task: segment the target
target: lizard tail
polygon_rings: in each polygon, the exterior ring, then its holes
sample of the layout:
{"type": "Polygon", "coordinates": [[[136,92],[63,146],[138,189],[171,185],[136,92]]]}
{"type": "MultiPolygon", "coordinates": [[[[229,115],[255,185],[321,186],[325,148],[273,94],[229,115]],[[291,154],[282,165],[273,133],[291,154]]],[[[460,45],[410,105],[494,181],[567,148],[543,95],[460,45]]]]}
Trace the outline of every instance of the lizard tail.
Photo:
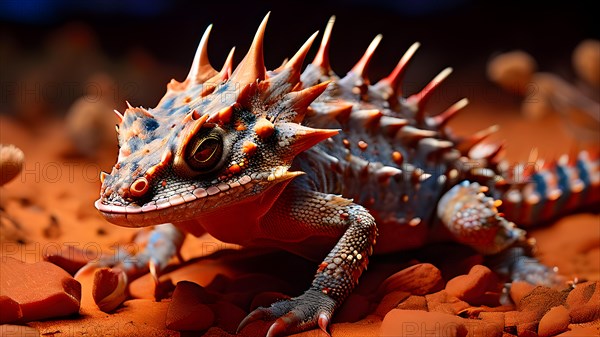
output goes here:
{"type": "Polygon", "coordinates": [[[577,211],[589,209],[597,211],[600,203],[600,160],[597,154],[593,159],[586,150],[572,156],[564,155],[557,160],[540,168],[536,164],[522,165],[517,165],[512,172],[512,182],[501,197],[502,203],[500,210],[506,218],[522,226],[527,227],[547,222],[557,217],[577,211]]]}

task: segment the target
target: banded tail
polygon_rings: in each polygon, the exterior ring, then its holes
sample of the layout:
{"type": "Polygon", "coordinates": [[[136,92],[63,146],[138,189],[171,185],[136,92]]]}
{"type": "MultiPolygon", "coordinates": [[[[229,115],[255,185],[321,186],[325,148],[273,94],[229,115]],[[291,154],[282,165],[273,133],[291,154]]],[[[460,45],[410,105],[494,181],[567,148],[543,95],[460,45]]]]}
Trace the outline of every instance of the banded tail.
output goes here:
{"type": "Polygon", "coordinates": [[[589,152],[583,151],[574,156],[563,155],[556,161],[537,170],[534,166],[517,166],[513,171],[512,180],[515,181],[501,197],[502,203],[500,210],[504,213],[506,218],[516,223],[520,226],[527,227],[550,221],[560,216],[584,209],[589,209],[598,212],[600,202],[600,157],[591,158],[589,152]],[[522,183],[514,177],[521,177],[522,183]]]}

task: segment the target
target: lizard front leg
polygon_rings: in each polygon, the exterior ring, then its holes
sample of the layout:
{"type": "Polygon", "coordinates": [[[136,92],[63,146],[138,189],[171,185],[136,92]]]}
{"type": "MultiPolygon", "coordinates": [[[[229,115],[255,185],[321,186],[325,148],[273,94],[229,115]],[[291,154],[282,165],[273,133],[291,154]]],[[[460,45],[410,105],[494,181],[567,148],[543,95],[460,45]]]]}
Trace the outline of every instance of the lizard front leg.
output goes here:
{"type": "MultiPolygon", "coordinates": [[[[377,234],[377,229],[374,219],[365,208],[339,196],[306,190],[293,183],[280,198],[261,222],[261,229],[278,241],[286,241],[295,240],[290,245],[303,241],[310,242],[311,237],[323,237],[340,238],[319,266],[310,288],[301,295],[292,299],[274,303],[268,308],[258,308],[247,316],[240,325],[238,331],[250,322],[261,319],[276,319],[268,331],[267,336],[273,336],[301,331],[318,326],[325,331],[333,314],[334,310],[340,306],[356,285],[359,277],[368,264],[368,256],[372,254],[377,234]]],[[[311,245],[306,245],[307,249],[311,249],[311,245]]],[[[303,255],[311,255],[305,251],[303,255]]]]}
{"type": "MultiPolygon", "coordinates": [[[[95,299],[99,308],[106,312],[111,311],[117,307],[126,299],[127,293],[126,289],[132,280],[150,271],[156,287],[159,283],[158,278],[161,272],[168,264],[172,257],[177,256],[181,261],[180,250],[185,238],[185,233],[172,224],[168,223],[156,226],[146,232],[140,232],[132,243],[140,248],[135,254],[119,248],[116,253],[88,263],[78,271],[78,275],[102,268],[113,268],[113,272],[118,275],[118,283],[111,293],[102,298],[95,299]]],[[[94,287],[102,287],[102,283],[107,281],[100,278],[95,278],[94,287]]]]}

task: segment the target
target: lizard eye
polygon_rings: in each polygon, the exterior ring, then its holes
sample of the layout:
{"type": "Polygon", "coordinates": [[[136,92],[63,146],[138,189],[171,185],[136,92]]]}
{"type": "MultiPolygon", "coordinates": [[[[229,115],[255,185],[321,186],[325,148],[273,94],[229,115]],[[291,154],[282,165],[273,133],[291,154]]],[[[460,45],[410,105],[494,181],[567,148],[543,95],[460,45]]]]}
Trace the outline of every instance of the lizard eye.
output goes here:
{"type": "Polygon", "coordinates": [[[195,171],[206,172],[215,168],[220,161],[223,153],[223,138],[217,133],[212,133],[200,138],[196,138],[189,148],[190,149],[186,159],[187,164],[195,171]]]}

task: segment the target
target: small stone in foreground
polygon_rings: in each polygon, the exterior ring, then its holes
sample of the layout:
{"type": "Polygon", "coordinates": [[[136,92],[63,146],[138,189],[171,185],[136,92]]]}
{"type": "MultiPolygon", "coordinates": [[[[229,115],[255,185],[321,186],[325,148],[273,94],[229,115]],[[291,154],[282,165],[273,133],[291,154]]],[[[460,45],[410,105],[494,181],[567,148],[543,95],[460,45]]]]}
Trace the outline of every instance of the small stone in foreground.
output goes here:
{"type": "Polygon", "coordinates": [[[433,312],[440,312],[449,314],[456,315],[460,312],[466,309],[470,306],[467,302],[461,300],[455,296],[450,294],[447,291],[443,290],[436,293],[427,295],[425,296],[427,303],[427,310],[433,312]]]}
{"type": "Polygon", "coordinates": [[[410,293],[405,292],[401,291],[393,291],[385,295],[377,307],[374,314],[384,317],[390,311],[395,308],[403,301],[410,296],[410,293]]]}
{"type": "Polygon", "coordinates": [[[527,282],[523,281],[515,281],[511,283],[510,288],[510,296],[513,302],[517,305],[519,305],[519,304],[523,297],[524,297],[530,293],[532,292],[535,287],[535,285],[533,285],[527,282]]]}
{"type": "Polygon", "coordinates": [[[124,271],[118,268],[102,268],[95,271],[92,293],[94,300],[100,310],[104,312],[109,312],[117,308],[127,297],[126,287],[128,286],[127,277],[124,271]]]}
{"type": "Polygon", "coordinates": [[[39,262],[31,264],[24,263],[11,257],[2,257],[0,261],[0,298],[3,298],[0,302],[0,324],[13,322],[13,320],[23,322],[70,315],[79,312],[81,297],[81,284],[70,276],[66,271],[49,262],[39,262]],[[14,310],[21,310],[20,314],[14,310]]]}
{"type": "Polygon", "coordinates": [[[61,251],[55,252],[51,252],[43,256],[44,260],[55,264],[62,268],[66,271],[71,275],[75,275],[77,271],[87,264],[89,260],[86,256],[86,252],[76,247],[72,246],[65,246],[61,251]]]}
{"type": "Polygon", "coordinates": [[[412,295],[411,295],[397,306],[397,309],[408,310],[417,310],[428,311],[426,298],[424,296],[412,295]]]}
{"type": "Polygon", "coordinates": [[[440,270],[431,264],[427,263],[422,263],[407,268],[400,271],[387,278],[381,285],[378,290],[378,294],[382,296],[393,291],[402,291],[407,292],[413,295],[424,295],[436,292],[444,288],[444,281],[442,278],[440,270]]]}
{"type": "Polygon", "coordinates": [[[13,179],[21,172],[24,162],[24,156],[23,151],[13,145],[6,145],[0,144],[0,187],[13,179]]]}
{"type": "Polygon", "coordinates": [[[235,334],[238,327],[242,320],[246,317],[247,313],[243,310],[237,306],[229,302],[219,301],[214,304],[209,304],[208,307],[212,310],[216,317],[214,324],[225,331],[230,333],[235,334]]]}
{"type": "Polygon", "coordinates": [[[192,282],[182,281],[177,283],[173,296],[172,301],[169,306],[166,318],[166,324],[167,328],[175,330],[205,330],[212,326],[215,320],[215,315],[213,311],[210,307],[203,303],[205,295],[202,287],[192,282]]]}
{"type": "Polygon", "coordinates": [[[559,333],[566,331],[570,322],[569,310],[561,305],[552,308],[544,315],[540,321],[537,334],[541,337],[545,337],[554,336],[559,333]]]}
{"type": "Polygon", "coordinates": [[[573,308],[587,304],[591,299],[596,292],[600,296],[600,282],[584,282],[576,285],[569,293],[566,300],[566,304],[568,308],[573,308]]]}
{"type": "Polygon", "coordinates": [[[2,295],[4,296],[0,296],[0,324],[8,322],[14,322],[21,318],[22,318],[23,314],[20,305],[15,301],[7,296],[2,295]]]}
{"type": "Polygon", "coordinates": [[[488,268],[482,265],[474,265],[467,275],[460,275],[448,281],[445,289],[450,294],[473,305],[482,305],[495,306],[499,304],[499,297],[490,296],[494,291],[498,292],[498,280],[495,274],[488,268]]]}

